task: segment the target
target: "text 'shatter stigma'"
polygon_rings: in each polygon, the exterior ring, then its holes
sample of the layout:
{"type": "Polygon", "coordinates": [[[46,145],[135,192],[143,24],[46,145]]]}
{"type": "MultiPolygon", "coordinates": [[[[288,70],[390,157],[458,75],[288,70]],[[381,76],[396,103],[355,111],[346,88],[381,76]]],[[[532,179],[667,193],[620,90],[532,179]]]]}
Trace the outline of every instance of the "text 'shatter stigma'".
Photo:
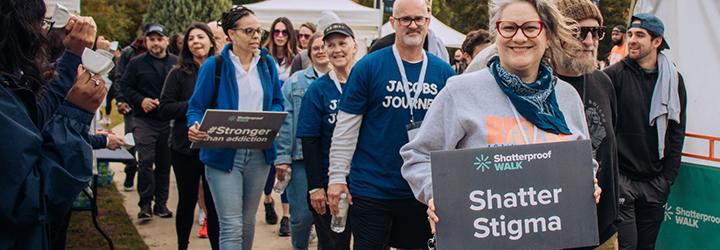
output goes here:
{"type": "MultiPolygon", "coordinates": [[[[559,196],[563,188],[547,189],[542,189],[537,191],[532,187],[526,188],[521,188],[516,192],[510,192],[503,194],[497,193],[493,193],[491,189],[484,190],[475,190],[470,193],[469,198],[471,204],[469,208],[474,211],[509,208],[534,206],[556,204],[560,202],[559,196]]],[[[562,229],[560,217],[554,215],[547,218],[543,217],[520,219],[512,219],[506,220],[505,214],[498,217],[489,219],[484,217],[477,218],[473,224],[477,232],[473,233],[476,238],[485,238],[491,235],[495,237],[507,236],[510,240],[516,240],[521,239],[524,234],[552,231],[558,231],[562,229]]]]}

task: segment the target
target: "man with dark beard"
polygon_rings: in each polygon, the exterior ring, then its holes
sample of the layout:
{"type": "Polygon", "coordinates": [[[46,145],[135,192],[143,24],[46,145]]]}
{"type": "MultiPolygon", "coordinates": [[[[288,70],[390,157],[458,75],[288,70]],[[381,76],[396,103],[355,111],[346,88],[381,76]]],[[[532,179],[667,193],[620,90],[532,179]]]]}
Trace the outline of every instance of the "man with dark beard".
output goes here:
{"type": "Polygon", "coordinates": [[[604,71],[612,80],[617,97],[618,109],[616,124],[616,133],[618,149],[619,171],[618,183],[621,188],[619,194],[619,212],[618,237],[620,249],[654,249],[665,211],[663,207],[666,203],[673,183],[679,172],[685,135],[687,98],[683,77],[670,58],[663,50],[670,48],[664,36],[664,25],[660,19],[649,13],[639,13],[632,16],[628,29],[628,56],[604,71]]]}
{"type": "Polygon", "coordinates": [[[137,188],[140,197],[138,218],[142,221],[150,220],[152,213],[163,218],[171,218],[172,214],[166,206],[168,194],[170,171],[170,152],[168,144],[168,140],[170,129],[168,121],[161,118],[157,110],[159,103],[159,99],[165,78],[170,70],[177,62],[177,58],[165,50],[169,44],[166,28],[158,24],[146,25],[145,38],[147,52],[132,59],[128,65],[120,82],[125,97],[133,110],[133,129],[139,163],[137,188]],[[153,199],[155,203],[153,210],[150,210],[153,199]]]}
{"type": "Polygon", "coordinates": [[[618,197],[618,163],[614,124],[616,113],[616,96],[611,80],[605,73],[596,69],[598,41],[604,36],[603,18],[598,8],[588,0],[556,0],[556,5],[562,14],[578,23],[579,29],[578,39],[582,43],[582,48],[566,48],[568,52],[553,56],[554,67],[559,78],[571,84],[578,92],[585,106],[585,112],[590,134],[594,158],[600,164],[596,176],[603,193],[597,207],[599,241],[601,245],[600,249],[615,249],[617,242],[615,221],[618,215],[617,201],[618,197]]]}
{"type": "Polygon", "coordinates": [[[626,29],[623,25],[618,25],[613,28],[611,35],[612,42],[613,46],[611,52],[608,57],[609,65],[611,65],[618,62],[628,54],[625,42],[625,37],[626,29]]]}

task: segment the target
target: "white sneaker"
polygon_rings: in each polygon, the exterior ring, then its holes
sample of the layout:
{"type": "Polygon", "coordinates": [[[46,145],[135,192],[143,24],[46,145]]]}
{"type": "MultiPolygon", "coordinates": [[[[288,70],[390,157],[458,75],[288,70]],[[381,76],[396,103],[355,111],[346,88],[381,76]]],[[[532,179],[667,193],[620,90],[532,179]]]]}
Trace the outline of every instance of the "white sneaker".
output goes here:
{"type": "Polygon", "coordinates": [[[311,231],[309,237],[308,244],[313,242],[316,238],[317,237],[314,227],[311,227],[311,231]]]}
{"type": "Polygon", "coordinates": [[[204,224],[205,218],[205,214],[203,210],[201,209],[200,208],[198,215],[198,224],[202,226],[204,224]]]}

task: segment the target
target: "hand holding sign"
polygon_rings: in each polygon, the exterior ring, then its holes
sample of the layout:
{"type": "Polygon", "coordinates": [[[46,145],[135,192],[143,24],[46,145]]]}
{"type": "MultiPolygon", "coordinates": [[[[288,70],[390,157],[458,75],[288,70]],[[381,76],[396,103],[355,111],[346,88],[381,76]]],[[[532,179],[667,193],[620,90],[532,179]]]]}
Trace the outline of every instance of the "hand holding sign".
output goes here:
{"type": "Polygon", "coordinates": [[[428,207],[427,211],[429,223],[431,228],[431,233],[434,234],[436,233],[436,229],[435,225],[439,222],[439,219],[435,212],[435,210],[434,199],[431,198],[428,202],[428,207]]]}
{"type": "Polygon", "coordinates": [[[208,138],[209,136],[205,131],[201,131],[199,130],[200,126],[198,122],[195,122],[194,125],[189,128],[188,133],[188,138],[191,142],[196,143],[204,140],[208,138]]]}
{"type": "Polygon", "coordinates": [[[593,194],[595,199],[595,203],[598,204],[600,200],[601,196],[602,190],[598,184],[598,179],[596,178],[593,179],[594,189],[595,187],[594,192],[593,194]]]}

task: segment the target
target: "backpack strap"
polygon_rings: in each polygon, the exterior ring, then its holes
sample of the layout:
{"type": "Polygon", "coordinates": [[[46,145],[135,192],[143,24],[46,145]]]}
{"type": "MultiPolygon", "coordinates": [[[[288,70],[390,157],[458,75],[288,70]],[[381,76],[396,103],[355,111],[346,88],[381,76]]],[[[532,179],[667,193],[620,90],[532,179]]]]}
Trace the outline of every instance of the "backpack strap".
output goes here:
{"type": "Polygon", "coordinates": [[[221,71],[223,62],[222,57],[222,55],[217,55],[215,58],[215,75],[213,87],[213,93],[211,101],[211,104],[209,108],[217,108],[217,99],[221,77],[221,71]]]}

